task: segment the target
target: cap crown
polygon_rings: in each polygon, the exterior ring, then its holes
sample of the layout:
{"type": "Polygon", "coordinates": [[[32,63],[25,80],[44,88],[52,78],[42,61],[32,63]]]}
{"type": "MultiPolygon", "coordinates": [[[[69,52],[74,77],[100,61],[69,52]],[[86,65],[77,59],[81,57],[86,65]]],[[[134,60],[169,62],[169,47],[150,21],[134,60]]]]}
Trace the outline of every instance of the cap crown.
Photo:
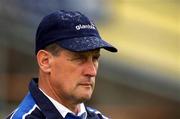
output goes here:
{"type": "Polygon", "coordinates": [[[65,39],[78,38],[78,37],[91,36],[99,37],[100,39],[100,36],[94,24],[84,15],[79,12],[75,12],[60,10],[61,11],[57,11],[43,18],[37,30],[36,37],[36,54],[41,49],[54,42],[65,39]]]}

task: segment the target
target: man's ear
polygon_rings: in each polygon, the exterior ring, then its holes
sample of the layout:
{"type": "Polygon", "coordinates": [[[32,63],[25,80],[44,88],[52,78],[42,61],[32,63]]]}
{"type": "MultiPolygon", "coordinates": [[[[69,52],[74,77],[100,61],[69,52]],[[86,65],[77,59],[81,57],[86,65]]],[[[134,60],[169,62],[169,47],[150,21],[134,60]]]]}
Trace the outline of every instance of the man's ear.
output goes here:
{"type": "Polygon", "coordinates": [[[51,59],[52,57],[51,53],[48,52],[44,50],[39,50],[36,57],[37,57],[37,61],[40,69],[44,72],[49,73],[51,72],[51,59]]]}

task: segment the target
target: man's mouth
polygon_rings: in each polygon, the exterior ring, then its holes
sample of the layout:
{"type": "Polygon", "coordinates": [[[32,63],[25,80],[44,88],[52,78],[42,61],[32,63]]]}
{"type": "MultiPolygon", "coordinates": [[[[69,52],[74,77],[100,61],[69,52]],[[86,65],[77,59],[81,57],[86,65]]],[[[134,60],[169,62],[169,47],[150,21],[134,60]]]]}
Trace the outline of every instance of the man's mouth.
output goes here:
{"type": "Polygon", "coordinates": [[[79,85],[87,87],[92,87],[94,85],[92,83],[88,82],[83,82],[85,83],[80,83],[79,85]]]}

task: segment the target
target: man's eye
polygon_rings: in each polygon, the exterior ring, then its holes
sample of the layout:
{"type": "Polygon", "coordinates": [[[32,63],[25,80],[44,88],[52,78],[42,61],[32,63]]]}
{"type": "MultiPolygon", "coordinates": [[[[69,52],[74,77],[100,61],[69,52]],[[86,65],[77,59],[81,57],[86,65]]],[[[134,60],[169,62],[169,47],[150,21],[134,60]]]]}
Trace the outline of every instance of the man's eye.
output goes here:
{"type": "Polygon", "coordinates": [[[95,56],[94,55],[93,60],[99,60],[99,57],[101,56],[95,56]]]}

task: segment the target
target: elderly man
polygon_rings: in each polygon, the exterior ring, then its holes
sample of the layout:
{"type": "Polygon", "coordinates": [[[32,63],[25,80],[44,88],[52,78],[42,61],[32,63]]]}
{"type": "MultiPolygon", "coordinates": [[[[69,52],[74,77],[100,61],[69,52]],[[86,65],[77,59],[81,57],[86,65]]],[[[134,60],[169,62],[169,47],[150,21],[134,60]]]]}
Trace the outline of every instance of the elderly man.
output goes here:
{"type": "Polygon", "coordinates": [[[10,119],[76,119],[102,119],[107,118],[98,111],[84,105],[84,102],[90,99],[94,89],[95,84],[95,80],[97,73],[100,54],[100,49],[103,48],[109,51],[113,52],[117,52],[117,49],[103,40],[101,38],[94,24],[85,16],[79,12],[71,11],[67,11],[61,10],[50,14],[43,18],[37,30],[36,37],[36,49],[35,53],[39,67],[39,77],[32,80],[29,85],[29,92],[15,111],[10,114],[7,118],[10,119]]]}

